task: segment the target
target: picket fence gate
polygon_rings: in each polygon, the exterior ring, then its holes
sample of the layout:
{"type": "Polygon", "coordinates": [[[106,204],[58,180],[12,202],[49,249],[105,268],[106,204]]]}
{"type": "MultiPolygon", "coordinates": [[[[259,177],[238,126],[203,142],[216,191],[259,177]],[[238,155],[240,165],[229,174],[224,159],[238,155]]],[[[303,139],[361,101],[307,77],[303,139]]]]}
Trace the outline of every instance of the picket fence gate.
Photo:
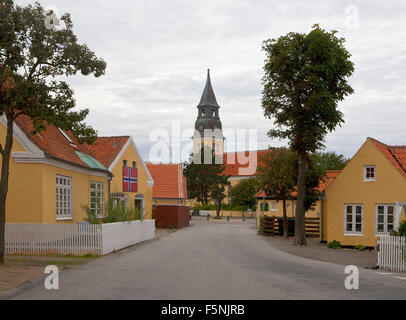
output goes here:
{"type": "Polygon", "coordinates": [[[102,255],[103,251],[102,230],[101,225],[83,224],[63,224],[59,225],[45,224],[20,224],[6,223],[5,234],[5,248],[6,254],[17,254],[40,255],[50,254],[77,255],[93,254],[94,255],[102,255]]]}
{"type": "Polygon", "coordinates": [[[378,252],[378,264],[379,268],[394,271],[406,272],[406,237],[394,236],[380,236],[378,242],[379,251],[378,252]]]}

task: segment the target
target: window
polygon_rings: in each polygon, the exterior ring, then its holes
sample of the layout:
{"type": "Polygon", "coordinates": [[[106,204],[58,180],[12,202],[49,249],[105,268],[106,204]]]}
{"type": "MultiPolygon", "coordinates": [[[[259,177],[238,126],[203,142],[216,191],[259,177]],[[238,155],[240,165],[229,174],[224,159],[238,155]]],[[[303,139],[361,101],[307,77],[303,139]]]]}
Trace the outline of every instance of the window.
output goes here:
{"type": "Polygon", "coordinates": [[[344,221],[345,227],[345,233],[356,234],[362,234],[363,232],[363,205],[357,205],[347,204],[349,205],[345,205],[344,221]]]}
{"type": "Polygon", "coordinates": [[[376,167],[374,166],[364,166],[364,181],[375,181],[376,179],[376,167]]]}
{"type": "Polygon", "coordinates": [[[394,229],[394,219],[395,205],[391,204],[383,205],[385,204],[378,204],[380,205],[376,205],[376,232],[380,234],[384,233],[388,233],[394,229]]]}
{"type": "Polygon", "coordinates": [[[90,185],[90,207],[91,211],[97,215],[98,217],[102,217],[103,216],[104,204],[104,183],[94,182],[93,181],[90,185]]]}
{"type": "Polygon", "coordinates": [[[137,168],[137,163],[133,161],[132,164],[132,168],[137,168]]]}
{"type": "Polygon", "coordinates": [[[144,196],[141,194],[137,194],[134,198],[134,206],[135,210],[139,210],[140,214],[140,218],[143,219],[144,217],[144,196]]]}
{"type": "Polygon", "coordinates": [[[128,162],[126,161],[128,160],[123,160],[123,167],[127,167],[128,162]]]}
{"type": "Polygon", "coordinates": [[[262,202],[261,205],[261,211],[267,212],[268,210],[269,212],[269,204],[266,202],[262,202]]]}
{"type": "Polygon", "coordinates": [[[57,220],[72,219],[72,178],[60,176],[56,176],[56,214],[57,220]]]}
{"type": "Polygon", "coordinates": [[[273,212],[277,212],[278,210],[278,202],[276,201],[272,201],[271,204],[271,211],[273,212]]]}
{"type": "Polygon", "coordinates": [[[112,195],[114,200],[113,201],[113,206],[116,207],[120,204],[121,205],[125,207],[125,208],[129,208],[129,204],[128,195],[127,195],[124,193],[116,193],[112,195]]]}

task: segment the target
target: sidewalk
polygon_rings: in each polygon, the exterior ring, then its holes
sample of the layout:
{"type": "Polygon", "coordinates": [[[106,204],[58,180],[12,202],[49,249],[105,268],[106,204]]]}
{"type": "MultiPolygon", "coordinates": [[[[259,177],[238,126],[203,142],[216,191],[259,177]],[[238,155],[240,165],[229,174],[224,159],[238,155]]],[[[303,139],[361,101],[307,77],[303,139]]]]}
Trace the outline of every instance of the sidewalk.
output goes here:
{"type": "Polygon", "coordinates": [[[273,247],[282,251],[298,256],[310,259],[344,265],[355,265],[362,268],[370,268],[376,266],[377,258],[377,252],[374,250],[359,251],[355,249],[328,249],[326,244],[320,243],[320,239],[307,238],[307,246],[303,247],[293,245],[293,237],[286,240],[282,237],[277,236],[273,237],[267,237],[261,236],[273,247]]]}

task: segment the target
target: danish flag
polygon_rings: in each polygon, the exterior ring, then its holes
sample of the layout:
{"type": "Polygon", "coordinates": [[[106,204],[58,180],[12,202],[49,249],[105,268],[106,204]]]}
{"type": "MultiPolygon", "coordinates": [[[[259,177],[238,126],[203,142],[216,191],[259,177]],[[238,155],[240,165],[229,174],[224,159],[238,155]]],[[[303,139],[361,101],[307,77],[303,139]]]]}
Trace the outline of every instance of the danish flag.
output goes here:
{"type": "Polygon", "coordinates": [[[138,192],[138,168],[133,168],[123,167],[123,192],[138,192]]]}

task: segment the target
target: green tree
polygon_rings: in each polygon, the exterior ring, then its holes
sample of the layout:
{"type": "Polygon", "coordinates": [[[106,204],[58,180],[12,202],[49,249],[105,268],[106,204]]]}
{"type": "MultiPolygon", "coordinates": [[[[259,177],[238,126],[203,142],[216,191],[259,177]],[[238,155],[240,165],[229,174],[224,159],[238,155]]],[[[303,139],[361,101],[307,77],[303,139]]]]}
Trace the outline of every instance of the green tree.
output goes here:
{"type": "Polygon", "coordinates": [[[254,197],[258,190],[258,180],[254,178],[250,178],[248,179],[244,179],[239,182],[230,190],[230,194],[232,206],[245,206],[252,209],[255,205],[256,201],[254,197]]]}
{"type": "MultiPolygon", "coordinates": [[[[190,199],[195,199],[203,205],[207,205],[212,200],[213,190],[214,188],[218,188],[218,193],[221,189],[220,186],[225,178],[228,180],[229,176],[223,176],[225,165],[216,163],[216,158],[212,150],[203,147],[199,153],[195,156],[191,155],[189,162],[184,164],[184,176],[186,177],[188,190],[190,199]],[[205,162],[205,155],[210,160],[205,162]]],[[[218,198],[219,194],[215,197],[218,198]]]]}
{"type": "Polygon", "coordinates": [[[296,212],[295,245],[306,245],[305,227],[306,173],[308,169],[308,155],[315,152],[324,147],[325,135],[344,122],[343,115],[337,104],[354,91],[346,80],[354,72],[354,66],[350,59],[351,55],[344,46],[345,39],[336,37],[336,31],[327,32],[316,24],[308,34],[290,33],[277,39],[271,39],[264,41],[263,46],[266,56],[264,69],[262,106],[266,117],[274,120],[275,128],[269,131],[269,137],[288,139],[291,147],[298,155],[298,180],[297,187],[298,191],[296,212]]]}
{"type": "Polygon", "coordinates": [[[224,199],[226,198],[226,187],[230,184],[228,180],[229,176],[219,175],[218,176],[214,178],[215,182],[213,185],[211,189],[211,199],[213,200],[216,207],[216,213],[218,219],[220,217],[220,213],[224,199]]]}
{"type": "Polygon", "coordinates": [[[344,169],[344,168],[349,161],[350,160],[346,158],[342,155],[335,152],[317,152],[311,156],[318,166],[320,166],[326,170],[340,170],[344,169]]]}
{"type": "Polygon", "coordinates": [[[293,198],[292,195],[296,188],[297,180],[297,157],[296,153],[286,148],[281,148],[279,149],[275,149],[271,152],[266,153],[260,160],[261,165],[258,167],[257,178],[259,181],[262,188],[267,196],[272,197],[273,200],[282,201],[283,205],[284,237],[288,239],[288,222],[286,205],[286,201],[293,198]]]}
{"type": "Polygon", "coordinates": [[[33,135],[45,129],[49,124],[65,130],[70,130],[80,143],[86,142],[91,144],[95,141],[97,134],[95,130],[83,122],[88,113],[87,109],[74,111],[76,104],[72,91],[66,82],[57,79],[66,76],[72,76],[79,72],[83,75],[103,76],[107,64],[101,59],[97,58],[93,52],[85,45],[79,44],[76,36],[73,32],[73,26],[70,15],[66,14],[61,17],[64,27],[56,29],[45,22],[50,22],[51,12],[45,12],[39,3],[23,7],[15,5],[12,0],[1,0],[0,6],[0,115],[5,117],[7,121],[7,133],[4,143],[0,147],[2,159],[0,190],[0,262],[4,262],[5,211],[8,186],[10,156],[13,143],[13,124],[18,116],[27,115],[33,120],[33,135]]]}

